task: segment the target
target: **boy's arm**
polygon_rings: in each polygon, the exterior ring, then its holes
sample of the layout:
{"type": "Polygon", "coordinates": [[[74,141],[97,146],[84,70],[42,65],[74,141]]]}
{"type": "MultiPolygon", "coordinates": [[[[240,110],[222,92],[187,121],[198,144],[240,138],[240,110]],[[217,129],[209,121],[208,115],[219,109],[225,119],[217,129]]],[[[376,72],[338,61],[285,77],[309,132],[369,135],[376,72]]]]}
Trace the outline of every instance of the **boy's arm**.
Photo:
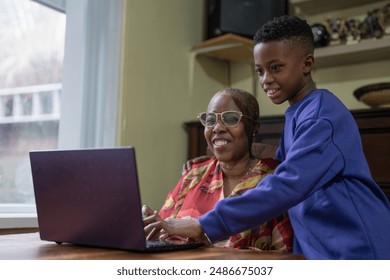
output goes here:
{"type": "Polygon", "coordinates": [[[295,131],[295,138],[284,161],[277,168],[274,173],[267,176],[254,188],[247,191],[241,196],[225,199],[218,202],[214,209],[199,218],[201,226],[213,242],[245,230],[276,217],[307,198],[342,171],[344,160],[338,148],[334,143],[332,137],[333,133],[332,126],[326,120],[308,120],[295,131]]]}

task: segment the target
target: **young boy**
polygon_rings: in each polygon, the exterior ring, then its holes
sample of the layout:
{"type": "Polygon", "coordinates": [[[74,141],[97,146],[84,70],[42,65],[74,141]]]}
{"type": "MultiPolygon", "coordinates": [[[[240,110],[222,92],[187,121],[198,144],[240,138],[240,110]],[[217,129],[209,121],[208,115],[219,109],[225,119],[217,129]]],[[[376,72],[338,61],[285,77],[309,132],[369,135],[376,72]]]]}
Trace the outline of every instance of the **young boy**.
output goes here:
{"type": "Polygon", "coordinates": [[[176,220],[161,220],[145,228],[155,227],[164,229],[167,233],[199,237],[204,233],[213,241],[217,240],[252,227],[278,215],[288,209],[295,236],[293,247],[294,252],[302,254],[309,259],[390,259],[390,240],[388,233],[390,226],[390,208],[386,197],[371,177],[369,168],[363,153],[359,132],[353,117],[346,107],[328,90],[316,88],[311,76],[314,60],[313,36],[310,26],[304,21],[294,16],[282,16],[267,23],[258,31],[254,39],[254,60],[261,87],[273,103],[280,104],[287,101],[290,106],[285,113],[285,127],[276,157],[281,163],[272,175],[268,175],[253,189],[238,197],[220,201],[213,210],[195,220],[190,221],[176,220]]]}

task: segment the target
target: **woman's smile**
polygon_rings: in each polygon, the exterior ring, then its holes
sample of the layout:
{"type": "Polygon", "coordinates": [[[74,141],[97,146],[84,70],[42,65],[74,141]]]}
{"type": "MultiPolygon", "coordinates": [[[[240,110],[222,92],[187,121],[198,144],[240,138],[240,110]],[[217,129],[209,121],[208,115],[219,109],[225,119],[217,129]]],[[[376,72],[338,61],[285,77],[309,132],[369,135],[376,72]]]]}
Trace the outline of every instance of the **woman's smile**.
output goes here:
{"type": "Polygon", "coordinates": [[[212,140],[213,145],[214,149],[220,149],[224,148],[231,142],[224,138],[216,138],[212,140]]]}

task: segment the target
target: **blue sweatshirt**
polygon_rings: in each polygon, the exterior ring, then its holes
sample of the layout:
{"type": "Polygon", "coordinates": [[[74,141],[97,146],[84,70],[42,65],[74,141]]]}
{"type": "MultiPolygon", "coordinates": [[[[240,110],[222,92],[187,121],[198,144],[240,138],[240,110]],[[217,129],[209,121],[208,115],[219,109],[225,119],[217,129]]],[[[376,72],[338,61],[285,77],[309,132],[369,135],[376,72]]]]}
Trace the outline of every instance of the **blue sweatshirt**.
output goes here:
{"type": "Polygon", "coordinates": [[[353,116],[340,100],[329,91],[318,89],[307,95],[304,99],[288,108],[285,114],[285,127],[277,154],[277,158],[281,163],[272,175],[268,175],[253,189],[238,197],[223,200],[216,204],[215,209],[199,218],[201,226],[211,240],[215,241],[245,230],[279,215],[288,209],[295,236],[293,250],[309,259],[390,259],[390,208],[386,197],[372,178],[363,151],[359,132],[353,116]]]}

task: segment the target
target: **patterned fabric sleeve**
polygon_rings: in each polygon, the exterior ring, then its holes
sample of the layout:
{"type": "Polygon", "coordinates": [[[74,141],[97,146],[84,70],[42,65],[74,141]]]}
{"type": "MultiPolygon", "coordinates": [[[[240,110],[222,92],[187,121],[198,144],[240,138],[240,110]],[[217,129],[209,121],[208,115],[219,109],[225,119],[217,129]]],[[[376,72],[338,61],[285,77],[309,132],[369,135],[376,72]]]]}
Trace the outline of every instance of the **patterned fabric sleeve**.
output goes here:
{"type": "MultiPolygon", "coordinates": [[[[246,248],[262,250],[274,250],[291,252],[293,243],[293,230],[287,212],[265,223],[251,229],[232,236],[227,240],[224,246],[238,248],[246,248]]],[[[235,188],[230,196],[239,196],[247,190],[256,186],[259,181],[267,175],[272,173],[277,166],[277,162],[271,159],[261,160],[246,178],[244,177],[242,182],[235,188]]]]}
{"type": "Polygon", "coordinates": [[[219,244],[225,247],[232,247],[242,249],[273,250],[292,252],[293,235],[293,231],[291,226],[290,221],[287,215],[283,215],[259,226],[232,236],[227,240],[225,244],[219,244]]]}
{"type": "MultiPolygon", "coordinates": [[[[192,196],[197,194],[204,184],[208,185],[210,188],[213,184],[208,180],[209,177],[214,178],[210,181],[218,181],[214,179],[220,175],[213,172],[216,167],[217,163],[216,159],[214,157],[199,164],[193,165],[192,169],[183,174],[179,181],[172,191],[168,193],[165,201],[159,213],[162,218],[173,217],[175,218],[178,217],[179,212],[185,210],[183,207],[183,203],[187,202],[191,199],[196,200],[193,204],[197,208],[204,206],[204,202],[203,204],[201,198],[200,200],[198,195],[196,199],[192,197],[192,196]]],[[[214,204],[212,205],[206,205],[210,211],[213,208],[214,204]]],[[[196,218],[201,214],[192,217],[196,218]]]]}

